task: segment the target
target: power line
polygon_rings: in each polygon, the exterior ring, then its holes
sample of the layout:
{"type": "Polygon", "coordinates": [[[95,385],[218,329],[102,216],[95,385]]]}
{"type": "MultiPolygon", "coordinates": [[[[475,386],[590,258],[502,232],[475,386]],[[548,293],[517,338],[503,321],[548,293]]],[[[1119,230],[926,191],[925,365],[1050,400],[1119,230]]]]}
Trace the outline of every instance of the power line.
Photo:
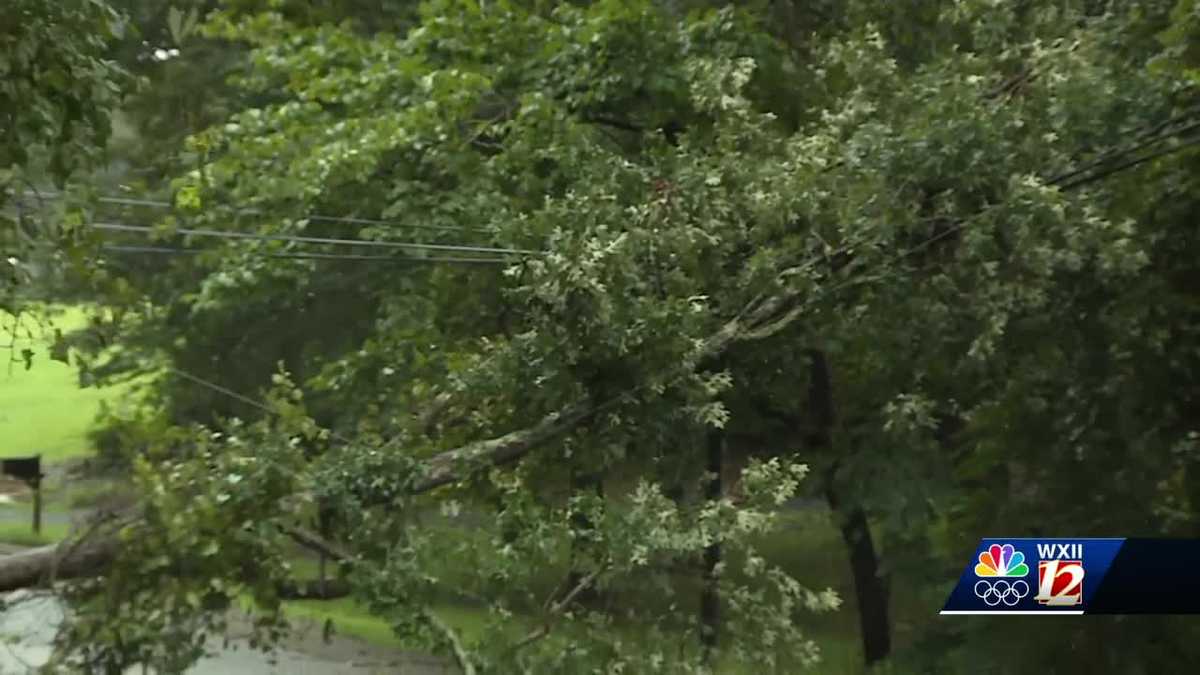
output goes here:
{"type": "Polygon", "coordinates": [[[1153,160],[1185,150],[1200,143],[1200,134],[1174,146],[1162,149],[1148,155],[1129,160],[1116,166],[1081,177],[1061,185],[1059,189],[1064,191],[1082,186],[1105,178],[1111,175],[1153,160]]]}
{"type": "Polygon", "coordinates": [[[258,409],[271,414],[276,413],[271,407],[264,403],[238,393],[232,390],[181,370],[170,366],[166,366],[165,370],[209,389],[225,395],[258,409]]]}
{"type": "MultiPolygon", "coordinates": [[[[966,217],[945,230],[935,233],[911,247],[891,256],[886,257],[877,265],[881,267],[891,265],[917,253],[940,240],[954,233],[965,229],[970,222],[986,214],[1003,203],[999,203],[987,207],[976,213],[966,217]]],[[[640,391],[652,385],[653,381],[648,379],[628,390],[616,395],[596,405],[590,414],[595,414],[608,409],[640,391]]],[[[860,244],[869,243],[864,239],[839,246],[833,253],[814,256],[790,269],[794,271],[804,271],[840,252],[847,252],[860,244]]],[[[667,369],[661,373],[669,378],[664,387],[672,385],[690,373],[697,365],[686,360],[682,363],[667,369]]],[[[828,296],[861,280],[853,278],[818,287],[815,292],[816,298],[809,298],[807,304],[810,304],[821,296],[828,296]]],[[[801,307],[795,307],[782,313],[785,317],[797,313],[801,307]]],[[[769,317],[761,323],[768,324],[778,324],[780,319],[769,317]]],[[[737,320],[749,312],[749,306],[738,313],[737,320]]],[[[1113,171],[1100,176],[1097,180],[1117,172],[1113,171]]],[[[1069,189],[1076,186],[1071,185],[1063,189],[1069,189]]],[[[754,332],[753,326],[749,332],[754,332]]]]}
{"type": "MultiPolygon", "coordinates": [[[[427,262],[432,263],[470,263],[507,264],[509,260],[502,258],[440,257],[403,257],[371,255],[306,253],[257,253],[257,257],[288,259],[339,260],[370,262],[413,263],[427,262]]],[[[195,255],[208,252],[204,249],[193,249],[169,247],[110,245],[103,245],[100,250],[122,253],[177,255],[195,255]]]]}
{"type": "MultiPolygon", "coordinates": [[[[934,234],[911,247],[885,259],[883,265],[894,263],[916,253],[939,240],[965,228],[971,221],[989,212],[1001,204],[995,204],[961,220],[949,228],[934,234]]],[[[594,415],[608,409],[654,383],[648,379],[628,390],[611,397],[592,408],[590,414],[594,415]]],[[[171,368],[176,373],[198,383],[264,410],[269,410],[265,405],[219,386],[178,370],[171,368]]],[[[661,374],[669,376],[666,386],[672,385],[696,366],[685,359],[683,363],[665,369],[661,374]]],[[[1089,178],[1087,182],[1103,179],[1149,159],[1144,158],[1129,162],[1089,178]]],[[[848,279],[817,289],[817,295],[830,294],[854,283],[854,279],[848,279]]],[[[829,258],[828,254],[814,256],[791,270],[795,271],[809,268],[829,258]]],[[[866,240],[841,245],[833,253],[846,252],[866,240]]],[[[1077,180],[1059,188],[1063,191],[1072,190],[1083,183],[1077,180]]],[[[400,434],[386,441],[385,447],[400,439],[400,434]]],[[[1169,152],[1181,151],[1184,147],[1174,147],[1169,152]]],[[[739,312],[739,318],[748,311],[748,307],[739,312]]],[[[794,313],[798,308],[794,308],[787,313],[794,313]]],[[[1183,146],[1192,145],[1193,140],[1183,146]]],[[[769,318],[764,321],[773,321],[769,318]]]]}
{"type": "MultiPolygon", "coordinates": [[[[1122,149],[1112,149],[1103,153],[1095,159],[1072,170],[1047,179],[1047,185],[1070,185],[1080,181],[1086,181],[1086,177],[1072,180],[1077,177],[1102,168],[1116,159],[1122,158],[1144,149],[1172,139],[1187,138],[1192,131],[1200,130],[1200,119],[1191,119],[1186,116],[1181,116],[1163,124],[1151,134],[1145,134],[1136,138],[1133,146],[1122,149]],[[1163,129],[1185,123],[1186,125],[1165,133],[1163,129]]],[[[1189,140],[1185,145],[1191,144],[1189,140]]],[[[1188,115],[1197,114],[1193,112],[1188,115]]]]}
{"type": "MultiPolygon", "coordinates": [[[[422,243],[316,237],[293,235],[269,234],[186,228],[175,228],[175,233],[192,236],[203,236],[233,239],[244,239],[264,241],[281,241],[313,244],[374,247],[383,248],[443,251],[474,253],[524,254],[531,255],[538,253],[530,250],[441,244],[428,244],[422,243]]],[[[156,232],[152,226],[132,225],[120,223],[94,222],[87,226],[96,229],[114,231],[136,232],[149,234],[156,232]]]]}
{"type": "MultiPolygon", "coordinates": [[[[278,415],[277,411],[265,403],[243,395],[220,385],[174,367],[166,366],[165,370],[211,390],[225,395],[272,415],[278,415]]],[[[346,445],[350,445],[351,441],[334,430],[330,430],[330,436],[346,445]]]]}
{"type": "MultiPolygon", "coordinates": [[[[316,222],[338,223],[364,225],[385,226],[443,231],[479,233],[491,233],[486,228],[462,226],[416,224],[367,218],[331,216],[312,214],[304,218],[316,222]]],[[[130,206],[141,206],[174,211],[174,205],[170,202],[161,200],[106,196],[96,197],[97,202],[108,204],[130,206]]],[[[41,199],[63,199],[63,193],[53,191],[39,192],[26,191],[22,196],[41,199]]],[[[234,210],[238,213],[248,215],[266,215],[266,213],[258,209],[243,208],[234,210]]]]}

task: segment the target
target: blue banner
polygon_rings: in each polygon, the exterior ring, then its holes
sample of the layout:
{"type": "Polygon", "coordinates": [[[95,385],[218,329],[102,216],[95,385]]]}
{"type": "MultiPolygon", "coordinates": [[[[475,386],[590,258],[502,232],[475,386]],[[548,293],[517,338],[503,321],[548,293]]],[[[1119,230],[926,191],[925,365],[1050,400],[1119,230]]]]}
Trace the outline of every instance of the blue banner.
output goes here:
{"type": "Polygon", "coordinates": [[[982,540],[947,601],[941,614],[1191,614],[1200,612],[1200,540],[1063,538],[1045,539],[988,539],[982,540]]]}

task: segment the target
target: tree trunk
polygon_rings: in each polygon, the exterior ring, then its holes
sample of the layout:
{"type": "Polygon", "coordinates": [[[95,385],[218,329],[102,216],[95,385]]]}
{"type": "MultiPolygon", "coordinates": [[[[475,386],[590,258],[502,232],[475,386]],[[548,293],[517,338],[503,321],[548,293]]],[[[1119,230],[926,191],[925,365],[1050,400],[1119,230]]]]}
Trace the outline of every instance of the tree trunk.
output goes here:
{"type": "MultiPolygon", "coordinates": [[[[829,505],[838,520],[843,540],[848,550],[858,609],[864,659],[867,667],[886,658],[890,651],[889,598],[887,584],[880,572],[878,558],[865,511],[856,503],[846,503],[838,492],[837,479],[839,461],[835,460],[825,476],[825,495],[829,505]]],[[[810,372],[809,395],[810,426],[807,442],[810,447],[832,452],[835,411],[830,368],[824,353],[814,349],[810,354],[810,372]]]]}
{"type": "MultiPolygon", "coordinates": [[[[572,541],[572,555],[573,567],[569,573],[566,588],[568,593],[580,585],[587,576],[589,571],[576,568],[573,564],[575,560],[587,557],[587,545],[581,545],[578,538],[572,541]]],[[[573,486],[578,492],[594,491],[597,496],[604,499],[603,479],[600,474],[578,475],[573,472],[572,477],[573,486]]],[[[593,529],[594,525],[585,513],[575,512],[571,514],[572,528],[577,532],[585,535],[593,529]]],[[[588,584],[576,593],[575,601],[583,605],[594,604],[600,597],[593,585],[588,584]]]]}
{"type": "Polygon", "coordinates": [[[107,533],[103,536],[89,538],[79,542],[65,542],[22,551],[0,558],[0,592],[45,585],[54,581],[93,575],[103,572],[116,556],[120,544],[117,538],[107,533]]]}
{"type": "Polygon", "coordinates": [[[852,506],[842,510],[832,489],[827,496],[831,507],[839,519],[842,538],[848,549],[859,615],[864,661],[869,666],[886,659],[890,652],[889,593],[887,581],[880,572],[878,558],[865,512],[859,506],[852,506]]]}
{"type": "MultiPolygon", "coordinates": [[[[322,500],[318,505],[317,520],[317,531],[322,538],[327,540],[331,538],[331,531],[333,527],[334,513],[327,503],[322,500]]],[[[319,592],[323,596],[329,592],[327,585],[327,554],[323,551],[318,551],[319,568],[318,573],[319,592]]]]}
{"type": "Polygon", "coordinates": [[[1184,484],[1184,493],[1193,514],[1188,528],[1192,537],[1200,537],[1200,461],[1190,461],[1185,465],[1183,478],[1184,484]]]}
{"type": "MultiPolygon", "coordinates": [[[[706,548],[704,555],[704,587],[701,594],[700,620],[701,626],[701,642],[706,662],[711,662],[719,642],[721,623],[718,567],[722,558],[722,549],[719,542],[715,542],[706,548]]],[[[706,492],[707,499],[713,501],[720,499],[723,490],[722,481],[725,439],[722,431],[713,429],[708,433],[707,444],[707,463],[706,468],[710,476],[706,492]]]]}

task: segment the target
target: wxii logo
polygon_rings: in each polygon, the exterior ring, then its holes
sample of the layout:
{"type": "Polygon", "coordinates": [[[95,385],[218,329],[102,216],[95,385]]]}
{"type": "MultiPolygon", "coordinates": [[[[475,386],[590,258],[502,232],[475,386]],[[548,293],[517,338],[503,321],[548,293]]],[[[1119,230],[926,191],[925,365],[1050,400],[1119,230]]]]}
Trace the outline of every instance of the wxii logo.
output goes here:
{"type": "Polygon", "coordinates": [[[1039,604],[1055,607],[1080,605],[1083,601],[1083,587],[1084,573],[1082,544],[1050,544],[1037,544],[1037,551],[1039,559],[1038,570],[1038,594],[1034,597],[1039,604]]]}

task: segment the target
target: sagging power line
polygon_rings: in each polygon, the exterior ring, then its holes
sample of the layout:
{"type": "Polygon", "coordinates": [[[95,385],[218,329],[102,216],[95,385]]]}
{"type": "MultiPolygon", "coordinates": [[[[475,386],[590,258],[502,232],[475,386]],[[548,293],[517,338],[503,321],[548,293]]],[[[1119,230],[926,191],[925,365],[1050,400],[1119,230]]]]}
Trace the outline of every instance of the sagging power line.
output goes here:
{"type": "MultiPolygon", "coordinates": [[[[503,258],[437,257],[430,257],[336,254],[298,252],[292,253],[262,253],[254,252],[255,257],[288,259],[335,260],[370,262],[382,262],[399,264],[412,263],[454,263],[507,264],[512,261],[503,258]]],[[[204,249],[193,249],[170,247],[111,245],[102,245],[100,250],[117,253],[175,255],[196,255],[211,251],[204,249]]]]}
{"type": "MultiPolygon", "coordinates": [[[[661,370],[658,378],[647,378],[641,383],[624,392],[610,397],[593,407],[590,414],[594,415],[625,401],[629,401],[632,396],[656,383],[660,385],[672,386],[694,368],[696,364],[686,361],[661,370]]],[[[937,232],[914,245],[884,258],[878,265],[880,267],[896,263],[925,249],[938,241],[964,229],[972,222],[1002,204],[991,205],[972,215],[964,218],[945,230],[937,232]]],[[[1075,172],[1050,179],[1050,183],[1065,192],[1129,169],[1149,160],[1141,159],[1121,163],[1116,166],[1086,177],[1086,180],[1068,180],[1084,172],[1075,172]]],[[[190,374],[171,368],[174,372],[196,383],[237,399],[264,410],[269,410],[265,405],[190,374]]],[[[828,297],[834,293],[857,283],[857,279],[846,279],[820,288],[816,298],[808,298],[809,304],[822,296],[828,297]]],[[[783,312],[783,317],[767,317],[762,320],[768,324],[776,326],[791,321],[807,304],[802,302],[783,312]]],[[[789,270],[793,273],[810,269],[829,259],[828,253],[813,256],[789,270]]],[[[1190,139],[1186,142],[1155,154],[1155,158],[1181,151],[1192,146],[1196,139],[1190,139]]],[[[848,242],[838,247],[835,252],[848,252],[858,245],[867,243],[866,239],[855,242],[848,242]]],[[[738,321],[751,311],[751,305],[746,305],[734,320],[738,321]]],[[[385,447],[399,439],[399,434],[387,442],[385,447]]],[[[1128,152],[1117,155],[1127,156],[1128,152]]]]}
{"type": "MultiPolygon", "coordinates": [[[[434,225],[345,216],[332,216],[313,214],[302,218],[314,222],[334,223],[420,229],[435,231],[481,233],[486,234],[491,232],[487,229],[479,227],[444,225],[434,225]]],[[[165,210],[174,210],[175,206],[169,201],[139,198],[118,197],[109,195],[95,198],[98,203],[126,206],[140,206],[165,210]]],[[[57,200],[64,198],[62,193],[50,191],[42,192],[25,191],[22,196],[29,198],[57,200]]],[[[234,209],[236,213],[255,216],[268,215],[262,210],[249,208],[234,209]]]]}
{"type": "MultiPolygon", "coordinates": [[[[278,241],[311,244],[372,247],[379,248],[441,251],[468,253],[485,253],[515,255],[534,255],[538,253],[530,250],[444,244],[434,244],[356,239],[316,237],[297,235],[268,234],[189,228],[174,228],[173,232],[180,235],[265,241],[278,241]]],[[[107,222],[89,222],[89,227],[100,230],[132,232],[151,234],[156,233],[156,227],[107,222]]]]}

